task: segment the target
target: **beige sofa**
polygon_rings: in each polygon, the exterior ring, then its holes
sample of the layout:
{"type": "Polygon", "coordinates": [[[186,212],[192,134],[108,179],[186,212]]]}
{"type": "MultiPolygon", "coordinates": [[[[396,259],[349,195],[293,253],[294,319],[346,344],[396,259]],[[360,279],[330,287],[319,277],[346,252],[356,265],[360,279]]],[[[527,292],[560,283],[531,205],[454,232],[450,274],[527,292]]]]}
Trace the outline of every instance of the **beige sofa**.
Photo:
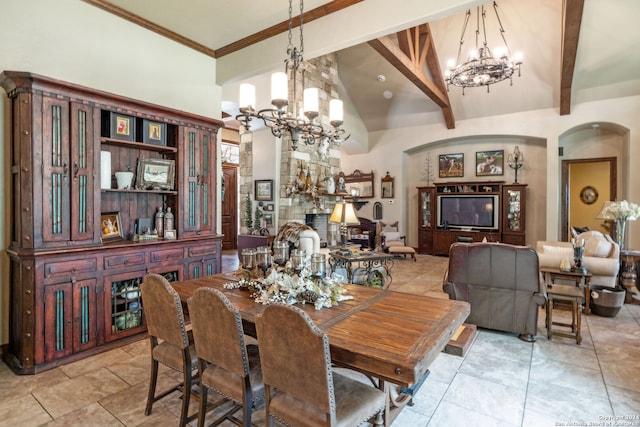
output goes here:
{"type": "MultiPolygon", "coordinates": [[[[603,286],[615,287],[619,268],[619,245],[611,239],[610,235],[604,235],[597,231],[588,231],[577,235],[576,241],[584,240],[585,244],[585,248],[583,256],[582,265],[592,274],[591,283],[603,286]]],[[[538,253],[540,267],[552,267],[559,268],[561,262],[563,257],[567,257],[573,266],[573,250],[570,242],[564,242],[538,241],[536,244],[536,250],[538,253]]]]}

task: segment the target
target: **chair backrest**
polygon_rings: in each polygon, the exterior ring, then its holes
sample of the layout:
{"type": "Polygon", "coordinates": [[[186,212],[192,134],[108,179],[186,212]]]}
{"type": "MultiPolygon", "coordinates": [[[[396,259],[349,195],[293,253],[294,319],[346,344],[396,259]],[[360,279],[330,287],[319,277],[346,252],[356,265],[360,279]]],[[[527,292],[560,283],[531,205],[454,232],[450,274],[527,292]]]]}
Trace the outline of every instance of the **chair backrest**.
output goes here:
{"type": "Polygon", "coordinates": [[[163,276],[156,274],[146,275],[141,286],[142,302],[149,335],[160,339],[178,348],[183,349],[189,347],[189,341],[184,321],[184,317],[181,302],[179,296],[168,281],[163,276]]]}
{"type": "Polygon", "coordinates": [[[505,244],[487,243],[454,243],[450,248],[448,274],[448,281],[460,285],[483,285],[498,288],[524,290],[535,292],[539,291],[539,266],[538,255],[532,248],[505,244]]]}
{"type": "Polygon", "coordinates": [[[335,414],[335,403],[328,337],[315,326],[307,314],[297,307],[278,304],[273,304],[266,307],[263,313],[257,316],[256,323],[264,384],[306,403],[314,406],[328,414],[335,414]]]}
{"type": "Polygon", "coordinates": [[[244,341],[244,332],[240,313],[221,292],[215,289],[202,287],[195,291],[193,295],[188,301],[189,311],[192,327],[196,352],[198,357],[217,366],[232,372],[242,377],[249,375],[249,364],[244,341]]]}

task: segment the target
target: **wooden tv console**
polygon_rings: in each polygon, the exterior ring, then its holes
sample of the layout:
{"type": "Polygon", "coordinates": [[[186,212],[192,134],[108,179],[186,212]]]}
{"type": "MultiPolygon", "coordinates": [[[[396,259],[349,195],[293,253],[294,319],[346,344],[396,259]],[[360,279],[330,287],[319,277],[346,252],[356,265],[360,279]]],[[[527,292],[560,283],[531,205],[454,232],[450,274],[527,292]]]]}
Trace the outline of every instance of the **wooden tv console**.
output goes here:
{"type": "Polygon", "coordinates": [[[436,183],[432,186],[426,187],[418,187],[418,218],[419,252],[434,255],[448,255],[450,246],[455,242],[479,242],[485,239],[490,242],[499,242],[517,245],[525,245],[526,237],[525,231],[526,219],[526,184],[507,184],[503,182],[489,181],[481,182],[456,182],[436,183]],[[438,195],[453,195],[451,194],[472,195],[497,195],[500,209],[497,230],[463,230],[459,228],[451,228],[445,229],[437,225],[438,195]]]}

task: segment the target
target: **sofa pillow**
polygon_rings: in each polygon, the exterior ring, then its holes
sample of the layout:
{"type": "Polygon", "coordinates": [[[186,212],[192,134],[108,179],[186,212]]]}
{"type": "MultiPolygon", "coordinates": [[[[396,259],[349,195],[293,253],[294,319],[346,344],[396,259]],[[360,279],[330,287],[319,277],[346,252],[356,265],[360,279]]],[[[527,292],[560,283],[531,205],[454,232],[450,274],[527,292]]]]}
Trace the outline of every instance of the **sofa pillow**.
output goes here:
{"type": "Polygon", "coordinates": [[[543,245],[543,253],[550,255],[564,257],[569,257],[569,258],[573,257],[573,249],[568,247],[555,246],[551,245],[543,245]]]}
{"type": "Polygon", "coordinates": [[[584,256],[597,257],[603,258],[608,257],[610,253],[612,248],[612,244],[605,239],[604,236],[601,237],[594,235],[585,241],[585,245],[584,256]]]}
{"type": "Polygon", "coordinates": [[[381,221],[380,223],[382,228],[382,232],[397,232],[398,230],[398,225],[399,221],[397,221],[394,223],[388,223],[388,224],[381,221]]]}

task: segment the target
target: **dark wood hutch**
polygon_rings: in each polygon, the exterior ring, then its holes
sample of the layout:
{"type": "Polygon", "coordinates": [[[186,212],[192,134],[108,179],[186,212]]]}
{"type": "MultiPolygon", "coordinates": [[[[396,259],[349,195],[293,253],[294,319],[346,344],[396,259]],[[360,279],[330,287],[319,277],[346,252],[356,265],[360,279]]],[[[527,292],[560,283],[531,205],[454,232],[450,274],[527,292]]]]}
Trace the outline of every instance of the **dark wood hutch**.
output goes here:
{"type": "Polygon", "coordinates": [[[220,273],[220,236],[216,230],[216,134],[223,125],[220,121],[131,99],[25,72],[6,71],[0,74],[0,84],[8,94],[11,107],[10,183],[11,187],[10,276],[10,336],[4,360],[18,374],[33,374],[137,339],[145,330],[144,303],[140,298],[139,286],[146,273],[161,273],[170,280],[184,280],[220,273]],[[175,166],[175,181],[163,187],[117,189],[115,184],[101,190],[101,152],[110,152],[111,172],[134,170],[139,159],[157,159],[175,166]],[[159,209],[171,208],[174,214],[175,239],[152,238],[134,242],[130,238],[139,219],[152,218],[159,209]],[[121,239],[103,243],[101,216],[105,213],[118,213],[121,239]],[[114,113],[131,117],[131,138],[123,139],[113,135],[114,113]],[[150,123],[156,124],[166,133],[159,143],[150,143],[143,133],[150,123]]]}
{"type": "Polygon", "coordinates": [[[484,239],[491,242],[499,242],[517,245],[525,245],[526,239],[526,184],[507,184],[503,182],[487,181],[485,182],[456,182],[436,183],[432,186],[424,187],[418,187],[418,251],[425,254],[440,255],[448,255],[451,244],[458,241],[467,242],[478,242],[484,239]],[[493,229],[455,228],[447,228],[438,225],[438,196],[458,194],[470,196],[477,195],[497,196],[499,213],[497,224],[493,229]]]}

